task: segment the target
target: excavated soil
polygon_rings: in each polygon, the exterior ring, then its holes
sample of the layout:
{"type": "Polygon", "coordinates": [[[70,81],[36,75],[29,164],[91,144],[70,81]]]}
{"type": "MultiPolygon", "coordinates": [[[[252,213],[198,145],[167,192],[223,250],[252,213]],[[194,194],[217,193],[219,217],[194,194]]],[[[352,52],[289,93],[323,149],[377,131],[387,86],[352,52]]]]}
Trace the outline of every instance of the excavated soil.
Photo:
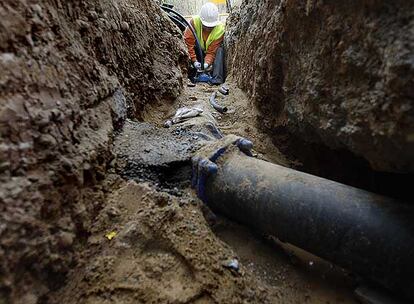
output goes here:
{"type": "Polygon", "coordinates": [[[189,184],[191,175],[189,162],[192,152],[203,146],[203,139],[200,135],[199,117],[168,129],[162,127],[165,120],[173,114],[172,108],[197,104],[206,110],[204,114],[208,121],[214,121],[225,134],[229,132],[250,138],[259,143],[255,149],[256,156],[280,163],[287,162],[256,127],[254,118],[255,110],[241,92],[231,86],[231,94],[227,97],[220,97],[217,101],[230,107],[229,114],[220,114],[211,110],[207,100],[214,89],[201,85],[195,88],[188,88],[179,98],[176,104],[157,105],[146,108],[142,115],[147,121],[127,121],[122,133],[115,138],[114,147],[116,158],[110,177],[112,186],[110,195],[93,223],[90,236],[86,239],[80,255],[80,264],[72,270],[68,278],[66,287],[50,295],[46,300],[50,303],[280,303],[355,303],[352,292],[354,282],[349,275],[329,264],[306,254],[300,254],[294,249],[282,246],[273,240],[256,235],[252,232],[213,213],[197,198],[189,184]],[[239,264],[239,268],[230,268],[230,262],[236,260],[239,264]]]}
{"type": "MultiPolygon", "coordinates": [[[[353,303],[354,278],[341,269],[266,236],[260,236],[211,212],[197,197],[190,187],[192,154],[209,141],[220,138],[221,134],[235,134],[254,141],[254,156],[286,166],[296,166],[295,159],[285,157],[260,127],[276,128],[274,103],[258,111],[259,102],[253,103],[230,81],[230,96],[218,95],[217,101],[230,109],[226,115],[212,110],[207,100],[215,89],[203,84],[182,90],[187,58],[181,35],[164,15],[154,0],[32,1],[4,0],[0,5],[0,124],[0,303],[353,303]],[[182,106],[203,108],[203,115],[186,122],[164,129],[164,122],[182,106]]],[[[253,76],[260,93],[273,98],[282,88],[272,92],[272,82],[276,69],[270,69],[270,79],[263,80],[259,75],[253,76]]],[[[396,87],[411,95],[408,80],[396,87]]],[[[261,70],[265,61],[247,65],[261,70]]],[[[244,79],[235,79],[248,89],[250,82],[244,79]]],[[[313,2],[308,0],[309,14],[313,9],[313,2]]],[[[240,68],[249,77],[255,74],[240,68]]]]}

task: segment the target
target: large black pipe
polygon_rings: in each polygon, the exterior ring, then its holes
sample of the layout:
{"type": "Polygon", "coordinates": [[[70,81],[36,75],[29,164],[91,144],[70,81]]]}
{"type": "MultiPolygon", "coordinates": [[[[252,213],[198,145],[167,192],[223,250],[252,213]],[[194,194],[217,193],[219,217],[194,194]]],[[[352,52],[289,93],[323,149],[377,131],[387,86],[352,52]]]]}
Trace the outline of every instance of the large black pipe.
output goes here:
{"type": "Polygon", "coordinates": [[[391,199],[325,179],[300,172],[246,156],[239,152],[230,152],[218,158],[218,173],[207,178],[205,185],[204,200],[214,210],[267,234],[274,235],[280,239],[337,264],[375,282],[408,298],[414,299],[414,210],[412,206],[399,203],[391,199]]]}

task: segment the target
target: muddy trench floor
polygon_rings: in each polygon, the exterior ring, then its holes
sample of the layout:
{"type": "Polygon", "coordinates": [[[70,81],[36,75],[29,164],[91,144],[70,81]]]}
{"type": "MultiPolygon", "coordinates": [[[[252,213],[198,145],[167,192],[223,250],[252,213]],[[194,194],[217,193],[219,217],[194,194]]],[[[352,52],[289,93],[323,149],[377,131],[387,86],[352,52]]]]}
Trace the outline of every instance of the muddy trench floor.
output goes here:
{"type": "Polygon", "coordinates": [[[168,129],[163,127],[164,121],[174,115],[175,110],[184,106],[201,106],[208,117],[216,122],[219,129],[223,134],[234,134],[251,139],[255,144],[254,152],[257,157],[286,166],[290,165],[267,136],[259,131],[254,108],[243,93],[229,82],[230,96],[219,96],[218,101],[229,108],[228,114],[220,114],[211,109],[208,100],[215,88],[205,85],[189,88],[173,103],[162,103],[147,107],[142,115],[142,121],[127,121],[121,134],[116,135],[114,150],[117,158],[105,182],[111,190],[103,208],[92,223],[91,235],[78,247],[78,265],[69,273],[65,287],[49,295],[47,302],[52,303],[356,303],[353,294],[355,279],[342,270],[324,261],[278,242],[272,238],[258,235],[248,229],[211,212],[196,196],[190,186],[191,170],[190,156],[204,143],[203,130],[187,122],[168,129]],[[239,265],[238,269],[230,267],[236,260],[239,265]]]}

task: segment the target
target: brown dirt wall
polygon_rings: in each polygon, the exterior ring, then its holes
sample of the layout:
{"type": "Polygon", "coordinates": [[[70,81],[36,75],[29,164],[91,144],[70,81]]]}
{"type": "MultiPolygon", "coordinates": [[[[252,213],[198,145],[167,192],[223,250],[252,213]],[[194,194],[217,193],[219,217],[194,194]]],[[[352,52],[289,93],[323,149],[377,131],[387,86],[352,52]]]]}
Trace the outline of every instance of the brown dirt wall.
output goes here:
{"type": "Polygon", "coordinates": [[[152,0],[129,1],[98,0],[90,1],[24,1],[4,0],[0,4],[0,201],[0,302],[10,300],[32,303],[33,293],[38,297],[61,285],[67,271],[76,264],[77,248],[88,236],[91,221],[101,208],[109,188],[108,183],[103,182],[113,157],[110,147],[112,135],[128,115],[138,115],[145,104],[158,100],[172,100],[181,92],[183,79],[182,68],[186,62],[186,53],[179,35],[152,0]]]}
{"type": "MultiPolygon", "coordinates": [[[[411,1],[306,1],[291,0],[273,1],[262,1],[244,0],[241,5],[228,20],[228,28],[226,36],[228,56],[228,68],[240,87],[247,92],[261,110],[261,117],[264,127],[271,132],[276,140],[287,137],[301,143],[299,150],[310,150],[305,147],[313,144],[352,155],[367,162],[373,170],[398,173],[409,173],[414,171],[414,113],[413,109],[414,91],[414,7],[411,1]]],[[[298,144],[293,148],[298,151],[298,144]]]]}

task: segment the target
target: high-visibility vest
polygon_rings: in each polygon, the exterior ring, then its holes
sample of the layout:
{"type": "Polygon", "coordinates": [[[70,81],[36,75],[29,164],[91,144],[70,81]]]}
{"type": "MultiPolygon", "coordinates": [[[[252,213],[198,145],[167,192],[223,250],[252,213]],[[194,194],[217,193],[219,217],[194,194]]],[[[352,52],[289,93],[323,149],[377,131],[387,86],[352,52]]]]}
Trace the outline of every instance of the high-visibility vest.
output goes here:
{"type": "Polygon", "coordinates": [[[223,36],[225,32],[225,28],[224,24],[221,23],[214,27],[214,28],[209,35],[207,40],[208,41],[204,42],[203,35],[203,27],[200,16],[193,16],[193,20],[195,27],[195,31],[199,41],[201,45],[201,48],[206,52],[211,44],[213,42],[219,39],[223,36]]]}

